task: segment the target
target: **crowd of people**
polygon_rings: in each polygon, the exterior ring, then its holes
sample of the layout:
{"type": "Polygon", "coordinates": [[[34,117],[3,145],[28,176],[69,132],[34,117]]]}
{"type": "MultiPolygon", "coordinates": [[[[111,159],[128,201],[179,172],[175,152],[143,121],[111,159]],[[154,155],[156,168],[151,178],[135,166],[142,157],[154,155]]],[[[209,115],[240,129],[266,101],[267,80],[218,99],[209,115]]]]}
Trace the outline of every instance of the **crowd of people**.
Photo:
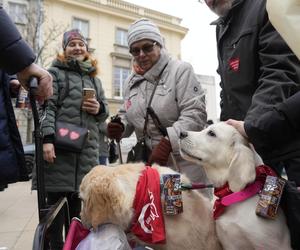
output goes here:
{"type": "MultiPolygon", "coordinates": [[[[45,164],[45,185],[48,205],[52,205],[61,197],[67,197],[71,216],[80,217],[81,202],[78,196],[79,185],[83,177],[93,167],[100,163],[106,166],[108,159],[108,138],[119,141],[135,132],[138,141],[144,143],[148,149],[147,164],[157,163],[169,167],[186,174],[192,181],[206,183],[207,179],[203,170],[180,157],[178,141],[181,131],[200,131],[207,125],[207,117],[205,105],[205,94],[190,64],[170,57],[165,47],[163,38],[157,25],[149,19],[144,18],[137,20],[130,25],[128,31],[128,48],[132,58],[132,72],[125,83],[124,101],[118,112],[119,119],[104,123],[109,115],[108,106],[101,81],[97,76],[97,62],[90,55],[86,38],[77,30],[69,30],[62,36],[62,53],[57,55],[48,71],[34,64],[35,55],[24,41],[4,10],[0,7],[0,29],[3,35],[0,41],[0,107],[0,161],[8,163],[0,166],[0,190],[4,190],[9,183],[27,180],[21,143],[12,108],[7,101],[9,97],[9,81],[8,74],[17,74],[18,80],[26,88],[30,76],[38,77],[38,102],[48,100],[44,107],[42,127],[43,135],[43,148],[45,164]],[[85,127],[90,131],[80,152],[73,152],[55,147],[56,122],[65,122],[85,127]],[[95,89],[95,95],[87,99],[83,99],[83,88],[95,89]],[[154,112],[150,115],[149,108],[154,112]]],[[[221,108],[220,121],[225,121],[236,128],[243,136],[247,137],[267,165],[271,167],[280,175],[284,167],[288,178],[300,186],[300,155],[299,106],[300,62],[293,52],[269,20],[266,8],[266,0],[204,0],[208,7],[220,17],[211,24],[216,25],[216,34],[218,53],[218,70],[221,80],[221,108]]],[[[58,217],[52,230],[51,249],[62,249],[63,244],[62,231],[63,219],[58,217]]],[[[209,197],[209,192],[203,193],[209,197]]]]}

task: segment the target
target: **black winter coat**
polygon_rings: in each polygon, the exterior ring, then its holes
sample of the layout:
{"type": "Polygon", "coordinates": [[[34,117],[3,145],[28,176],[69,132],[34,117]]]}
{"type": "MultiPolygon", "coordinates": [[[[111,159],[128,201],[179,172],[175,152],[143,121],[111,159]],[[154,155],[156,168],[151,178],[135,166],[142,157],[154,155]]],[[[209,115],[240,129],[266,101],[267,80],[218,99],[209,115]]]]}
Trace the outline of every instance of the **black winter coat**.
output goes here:
{"type": "Polygon", "coordinates": [[[250,125],[249,121],[245,123],[245,129],[247,134],[256,148],[267,151],[271,145],[284,145],[288,144],[298,138],[300,131],[300,92],[298,92],[292,96],[281,103],[277,105],[272,109],[264,114],[259,120],[263,120],[263,126],[257,128],[250,125]],[[268,142],[268,144],[265,143],[268,142]]]}
{"type": "MultiPolygon", "coordinates": [[[[290,96],[296,93],[300,86],[300,63],[296,56],[294,55],[270,22],[266,10],[266,0],[236,0],[228,14],[214,22],[217,26],[217,36],[219,65],[218,72],[221,77],[221,120],[226,120],[230,118],[241,120],[245,120],[245,127],[250,139],[257,137],[257,134],[253,135],[247,128],[264,130],[265,123],[262,118],[276,106],[290,96]]],[[[292,154],[300,156],[300,136],[297,134],[292,142],[287,145],[272,145],[271,142],[264,139],[257,149],[265,160],[272,159],[273,161],[275,156],[281,159],[289,158],[292,154]]]]}
{"type": "MultiPolygon", "coordinates": [[[[65,122],[80,126],[86,127],[89,131],[89,135],[80,153],[75,153],[60,149],[55,148],[56,157],[53,163],[45,162],[44,166],[45,182],[45,188],[47,192],[77,192],[83,177],[95,166],[99,164],[99,124],[105,121],[109,114],[108,107],[101,81],[96,77],[91,77],[87,72],[83,72],[77,64],[76,61],[65,63],[55,59],[52,64],[52,66],[49,70],[53,77],[53,88],[54,92],[52,97],[48,101],[45,111],[45,115],[41,125],[44,136],[50,136],[55,134],[55,125],[56,121],[65,122]],[[81,109],[83,99],[82,90],[85,86],[96,90],[96,96],[99,103],[102,103],[102,108],[100,113],[96,115],[89,114],[81,109]],[[69,87],[67,92],[66,75],[68,71],[69,87]],[[68,94],[63,98],[63,91],[68,94]]],[[[96,69],[90,67],[91,72],[96,69]]]]}
{"type": "Polygon", "coordinates": [[[7,82],[7,76],[3,71],[3,70],[11,74],[17,73],[35,61],[35,55],[31,49],[22,38],[19,32],[1,6],[0,9],[0,31],[1,35],[0,42],[0,119],[0,186],[19,181],[27,180],[27,175],[24,166],[24,154],[22,145],[14,116],[14,112],[9,97],[7,82]]]}
{"type": "Polygon", "coordinates": [[[28,180],[28,177],[25,166],[24,152],[19,132],[16,123],[14,112],[11,101],[9,91],[9,83],[8,76],[0,70],[0,78],[1,82],[0,89],[0,186],[19,181],[24,181],[28,180]]]}

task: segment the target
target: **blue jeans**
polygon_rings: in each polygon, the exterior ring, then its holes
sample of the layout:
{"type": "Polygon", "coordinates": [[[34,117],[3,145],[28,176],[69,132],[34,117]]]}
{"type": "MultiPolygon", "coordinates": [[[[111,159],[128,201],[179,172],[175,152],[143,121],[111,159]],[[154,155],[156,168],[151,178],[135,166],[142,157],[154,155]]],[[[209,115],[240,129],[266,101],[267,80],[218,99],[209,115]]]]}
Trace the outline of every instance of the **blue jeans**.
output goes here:
{"type": "Polygon", "coordinates": [[[107,165],[107,161],[108,157],[104,156],[99,156],[99,164],[102,165],[107,165]]]}

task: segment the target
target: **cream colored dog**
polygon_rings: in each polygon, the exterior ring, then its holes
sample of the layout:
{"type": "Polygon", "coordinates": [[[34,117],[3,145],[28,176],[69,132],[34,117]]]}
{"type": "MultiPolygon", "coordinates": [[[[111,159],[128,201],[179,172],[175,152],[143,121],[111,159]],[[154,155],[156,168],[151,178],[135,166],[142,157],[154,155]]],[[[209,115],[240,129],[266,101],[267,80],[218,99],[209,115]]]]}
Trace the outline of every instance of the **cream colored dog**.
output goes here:
{"type": "MultiPolygon", "coordinates": [[[[256,174],[255,170],[256,164],[254,151],[250,148],[249,144],[239,133],[236,129],[231,126],[221,122],[210,126],[200,132],[186,132],[181,134],[180,145],[181,155],[186,159],[195,162],[204,167],[208,178],[216,187],[222,187],[227,181],[232,192],[237,192],[245,188],[247,184],[251,183],[255,180],[256,174]]],[[[256,215],[255,211],[259,196],[256,195],[244,201],[233,204],[225,208],[225,212],[216,220],[217,235],[224,249],[241,250],[251,249],[264,250],[283,250],[291,249],[289,232],[285,220],[284,213],[280,210],[275,220],[261,218],[256,215]]]]}
{"type": "MultiPolygon", "coordinates": [[[[144,168],[144,164],[127,164],[114,167],[95,166],[84,178],[80,187],[80,196],[83,201],[83,206],[81,216],[82,220],[85,225],[96,227],[103,223],[113,223],[121,226],[123,230],[127,230],[130,226],[134,213],[132,207],[135,196],[137,182],[141,173],[144,168]]],[[[208,250],[221,249],[218,241],[216,235],[214,222],[211,216],[211,205],[208,199],[204,197],[196,191],[184,191],[182,194],[184,211],[181,215],[164,216],[166,235],[166,245],[152,245],[153,249],[185,250],[208,250]]],[[[170,169],[165,167],[154,166],[158,171],[160,175],[177,173],[170,169]]],[[[186,183],[188,180],[182,176],[186,183]]]]}

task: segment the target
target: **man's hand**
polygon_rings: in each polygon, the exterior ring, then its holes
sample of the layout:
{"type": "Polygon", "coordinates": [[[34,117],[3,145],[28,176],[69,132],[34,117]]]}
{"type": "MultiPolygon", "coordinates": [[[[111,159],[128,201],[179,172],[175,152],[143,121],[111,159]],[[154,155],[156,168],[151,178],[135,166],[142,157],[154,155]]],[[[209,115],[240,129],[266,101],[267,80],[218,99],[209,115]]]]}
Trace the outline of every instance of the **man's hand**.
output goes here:
{"type": "Polygon", "coordinates": [[[53,92],[52,77],[50,73],[36,64],[33,63],[21,71],[17,73],[18,80],[19,80],[22,86],[26,89],[28,89],[28,85],[29,79],[32,77],[36,77],[38,80],[38,84],[39,82],[36,95],[37,94],[36,98],[39,103],[42,103],[47,99],[53,95],[53,92]]]}
{"type": "Polygon", "coordinates": [[[240,134],[246,138],[248,138],[248,137],[245,131],[244,126],[244,121],[241,121],[230,119],[226,121],[227,124],[232,126],[238,130],[240,134]]]}
{"type": "Polygon", "coordinates": [[[54,159],[56,158],[54,146],[52,143],[47,143],[43,144],[43,156],[44,160],[50,163],[54,163],[54,159]]]}

